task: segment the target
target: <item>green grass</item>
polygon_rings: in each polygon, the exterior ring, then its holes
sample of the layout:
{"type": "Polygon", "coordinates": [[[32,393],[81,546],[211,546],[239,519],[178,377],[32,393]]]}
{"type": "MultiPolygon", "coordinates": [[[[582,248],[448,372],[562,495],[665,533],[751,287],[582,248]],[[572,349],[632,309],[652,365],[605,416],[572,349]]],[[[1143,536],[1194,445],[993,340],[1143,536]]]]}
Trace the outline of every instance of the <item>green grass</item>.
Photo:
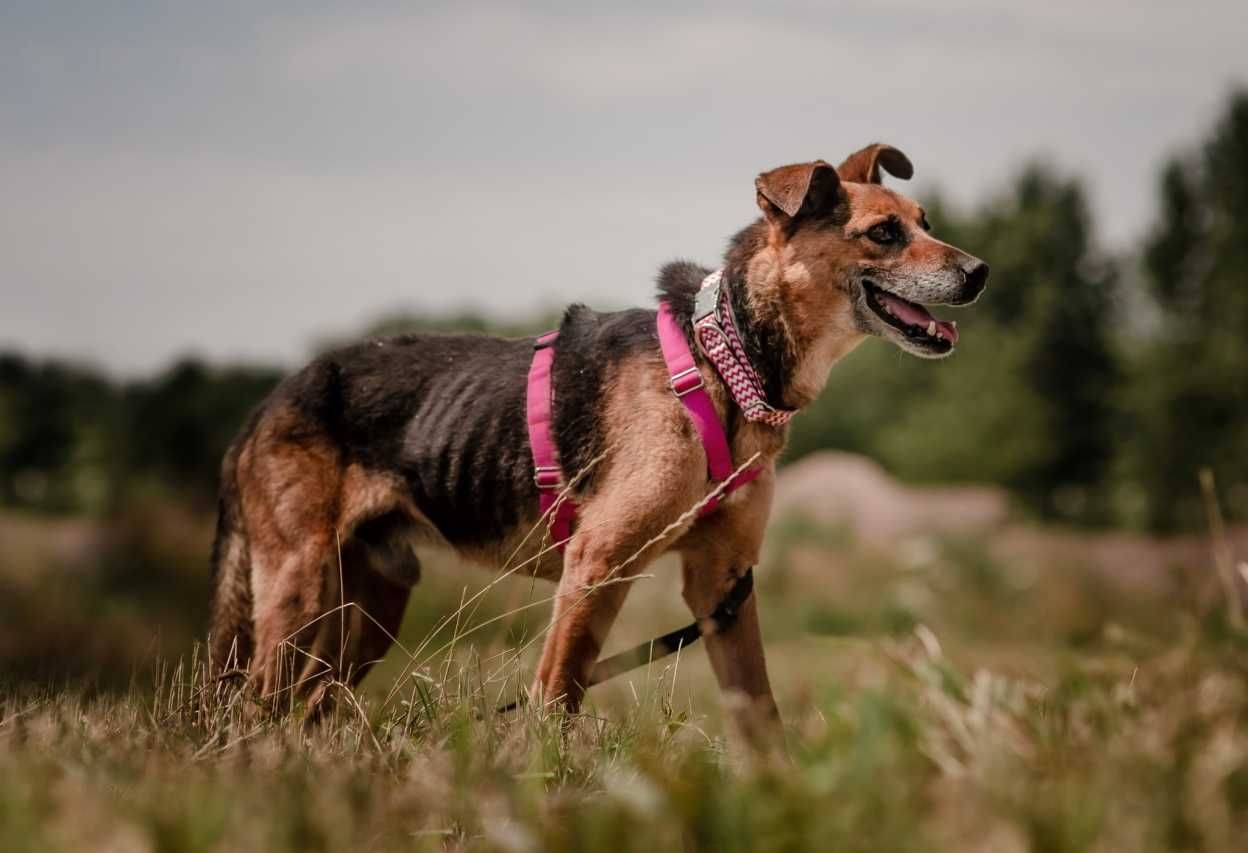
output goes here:
{"type": "MultiPolygon", "coordinates": [[[[518,612],[442,653],[413,660],[397,650],[357,693],[342,688],[331,719],[305,729],[302,708],[273,719],[244,690],[206,680],[200,659],[136,672],[129,689],[91,689],[8,679],[0,688],[0,850],[199,850],[802,851],[1064,851],[1241,850],[1248,828],[1248,642],[1219,598],[1188,589],[1151,601],[1092,584],[1080,567],[1055,565],[1037,573],[1000,564],[984,541],[933,538],[912,543],[894,557],[806,523],[783,526],[759,572],[759,595],[773,680],[786,722],[787,758],[752,755],[726,731],[717,691],[700,648],[592,691],[585,713],[568,720],[532,709],[501,717],[492,710],[511,685],[528,681],[536,648],[504,666],[509,652],[540,636],[546,611],[519,607],[550,594],[550,587],[519,579],[493,587],[460,630],[512,609],[518,612]]],[[[435,625],[491,579],[434,558],[413,600],[402,634],[405,647],[438,648],[454,629],[431,636],[435,625]]],[[[634,590],[607,653],[684,622],[673,568],[662,560],[634,590]]]]}
{"type": "Polygon", "coordinates": [[[379,696],[343,697],[332,719],[306,732],[299,714],[266,719],[244,692],[206,682],[197,664],[167,670],[143,689],[90,699],[62,691],[10,691],[0,703],[0,839],[8,850],[150,849],[163,851],[380,849],[584,850],[1238,850],[1248,824],[1248,697],[1243,636],[1194,634],[1145,658],[1107,654],[1073,664],[1050,684],[1009,678],[982,668],[969,674],[943,654],[936,637],[922,627],[917,635],[858,646],[873,670],[870,687],[823,683],[787,724],[790,759],[755,758],[727,743],[715,719],[672,706],[670,673],[643,680],[635,696],[569,721],[531,710],[499,718],[470,655],[443,680],[428,672],[411,677],[391,704],[379,696]]]}

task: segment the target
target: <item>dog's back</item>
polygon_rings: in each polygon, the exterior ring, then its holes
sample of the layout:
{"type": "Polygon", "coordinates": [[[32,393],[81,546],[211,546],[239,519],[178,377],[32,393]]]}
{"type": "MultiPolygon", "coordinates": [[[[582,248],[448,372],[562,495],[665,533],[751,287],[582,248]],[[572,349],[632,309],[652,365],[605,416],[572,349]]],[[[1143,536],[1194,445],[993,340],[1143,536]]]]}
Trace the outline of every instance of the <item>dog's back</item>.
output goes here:
{"type": "MultiPolygon", "coordinates": [[[[277,562],[296,544],[332,534],[331,550],[343,552],[345,563],[365,564],[400,586],[410,586],[420,577],[415,545],[444,543],[470,556],[490,553],[535,517],[538,503],[525,415],[526,379],[533,352],[533,339],[510,340],[484,336],[424,334],[369,341],[324,354],[282,382],[253,415],[227,453],[222,468],[217,535],[213,555],[213,658],[223,665],[233,656],[244,666],[256,645],[253,597],[275,568],[263,564],[266,552],[277,562]]],[[[556,388],[553,431],[561,460],[573,474],[601,451],[599,405],[612,363],[653,347],[653,312],[640,310],[602,314],[574,305],[563,318],[553,371],[556,388]]],[[[317,567],[306,570],[303,584],[318,586],[317,567]]]]}

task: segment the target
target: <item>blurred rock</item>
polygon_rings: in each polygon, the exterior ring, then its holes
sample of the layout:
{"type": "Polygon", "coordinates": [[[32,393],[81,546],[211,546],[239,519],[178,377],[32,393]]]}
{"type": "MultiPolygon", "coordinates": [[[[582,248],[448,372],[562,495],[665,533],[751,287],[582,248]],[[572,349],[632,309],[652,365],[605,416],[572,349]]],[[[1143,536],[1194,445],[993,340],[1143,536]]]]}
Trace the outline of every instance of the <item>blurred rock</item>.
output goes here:
{"type": "Polygon", "coordinates": [[[803,516],[817,523],[845,528],[857,538],[871,542],[886,543],[918,534],[948,532],[981,532],[1001,526],[1008,518],[1009,500],[1005,489],[988,486],[917,487],[902,484],[892,477],[878,464],[867,457],[837,452],[820,452],[806,457],[778,472],[773,519],[788,514],[803,516]]]}

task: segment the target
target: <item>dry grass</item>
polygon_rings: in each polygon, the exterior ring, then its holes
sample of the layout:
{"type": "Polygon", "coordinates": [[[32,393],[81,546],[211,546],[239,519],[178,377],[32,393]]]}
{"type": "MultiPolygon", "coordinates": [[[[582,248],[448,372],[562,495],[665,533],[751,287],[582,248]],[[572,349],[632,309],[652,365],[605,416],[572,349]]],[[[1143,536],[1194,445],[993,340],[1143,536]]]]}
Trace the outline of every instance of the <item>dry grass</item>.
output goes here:
{"type": "Polygon", "coordinates": [[[299,716],[265,717],[251,694],[208,679],[198,659],[162,671],[151,686],[119,696],[88,698],[61,691],[11,692],[0,701],[0,825],[5,849],[57,850],[410,849],[592,850],[712,849],[717,850],[1237,850],[1248,827],[1248,709],[1241,636],[1194,636],[1136,659],[1125,655],[1091,658],[1048,684],[978,670],[968,676],[947,656],[935,634],[922,624],[909,636],[864,644],[855,651],[872,668],[874,685],[841,690],[826,682],[789,726],[791,762],[752,762],[727,750],[716,720],[673,707],[670,670],[654,673],[606,715],[590,713],[566,722],[534,708],[499,717],[471,653],[451,668],[415,670],[401,683],[397,701],[346,694],[326,723],[305,732],[299,716]]]}
{"type": "MultiPolygon", "coordinates": [[[[1062,851],[1239,850],[1248,828],[1248,641],[1229,596],[1243,587],[1210,563],[1203,573],[1175,571],[1175,587],[1162,598],[1135,598],[1093,583],[1081,566],[1054,564],[1039,574],[994,562],[983,541],[923,538],[887,554],[840,531],[792,519],[773,526],[770,550],[759,571],[759,594],[775,682],[786,721],[790,761],[754,760],[725,738],[717,695],[700,649],[591,693],[589,711],[568,721],[535,707],[500,717],[496,703],[527,678],[547,614],[549,591],[525,579],[476,576],[470,590],[457,568],[432,562],[413,602],[398,648],[358,694],[338,682],[334,712],[319,726],[305,729],[297,701],[283,717],[265,715],[256,697],[229,681],[209,681],[198,653],[135,678],[127,691],[99,692],[15,683],[0,689],[0,848],[7,850],[241,850],[390,849],[577,850],[851,850],[1062,851]]],[[[614,641],[625,646],[684,620],[669,566],[660,563],[634,589],[614,641]]]]}

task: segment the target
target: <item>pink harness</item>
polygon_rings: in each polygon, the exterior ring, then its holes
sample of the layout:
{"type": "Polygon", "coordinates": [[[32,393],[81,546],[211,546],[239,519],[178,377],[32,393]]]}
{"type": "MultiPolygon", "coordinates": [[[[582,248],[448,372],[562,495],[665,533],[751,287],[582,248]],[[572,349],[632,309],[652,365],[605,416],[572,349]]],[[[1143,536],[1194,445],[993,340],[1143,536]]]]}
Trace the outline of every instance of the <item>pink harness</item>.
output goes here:
{"type": "MultiPolygon", "coordinates": [[[[700,515],[710,514],[717,507],[720,497],[746,485],[762,473],[762,467],[749,468],[733,477],[734,468],[728,440],[684,334],[665,302],[659,302],[657,328],[660,345],[670,377],[671,390],[684,404],[699,434],[706,454],[709,479],[716,485],[733,478],[717,496],[711,498],[701,511],[700,515]]],[[[570,538],[576,515],[576,505],[566,494],[559,500],[566,487],[552,435],[553,393],[551,375],[557,330],[536,338],[534,356],[529,370],[526,403],[528,428],[534,464],[534,480],[539,491],[540,511],[547,518],[552,539],[561,552],[570,538]]]]}

